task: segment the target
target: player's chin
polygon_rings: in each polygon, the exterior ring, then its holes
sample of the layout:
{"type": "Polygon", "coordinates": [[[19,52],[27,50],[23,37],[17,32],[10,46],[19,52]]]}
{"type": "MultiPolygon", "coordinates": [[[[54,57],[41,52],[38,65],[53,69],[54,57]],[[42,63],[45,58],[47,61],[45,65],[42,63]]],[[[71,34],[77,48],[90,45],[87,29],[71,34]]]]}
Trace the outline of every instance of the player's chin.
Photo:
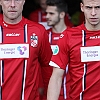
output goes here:
{"type": "Polygon", "coordinates": [[[99,24],[100,24],[100,22],[93,21],[95,22],[91,22],[90,21],[91,25],[95,26],[99,24]]]}
{"type": "Polygon", "coordinates": [[[48,24],[48,26],[54,26],[52,24],[48,24]]]}
{"type": "Polygon", "coordinates": [[[49,26],[53,26],[52,25],[50,22],[47,22],[48,27],[49,26]]]}

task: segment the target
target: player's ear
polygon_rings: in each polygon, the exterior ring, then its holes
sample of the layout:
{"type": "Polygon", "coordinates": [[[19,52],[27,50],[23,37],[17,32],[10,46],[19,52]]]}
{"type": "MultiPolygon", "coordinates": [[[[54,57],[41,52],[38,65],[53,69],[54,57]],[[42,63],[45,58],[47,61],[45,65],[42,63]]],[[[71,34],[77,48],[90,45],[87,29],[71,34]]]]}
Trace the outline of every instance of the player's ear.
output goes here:
{"type": "Polygon", "coordinates": [[[24,0],[23,4],[24,2],[24,5],[26,0],[24,0]]]}
{"type": "Polygon", "coordinates": [[[80,7],[82,12],[84,12],[83,5],[84,7],[83,3],[80,3],[80,7]]]}
{"type": "Polygon", "coordinates": [[[64,18],[65,16],[65,12],[60,12],[60,18],[64,18]]]}

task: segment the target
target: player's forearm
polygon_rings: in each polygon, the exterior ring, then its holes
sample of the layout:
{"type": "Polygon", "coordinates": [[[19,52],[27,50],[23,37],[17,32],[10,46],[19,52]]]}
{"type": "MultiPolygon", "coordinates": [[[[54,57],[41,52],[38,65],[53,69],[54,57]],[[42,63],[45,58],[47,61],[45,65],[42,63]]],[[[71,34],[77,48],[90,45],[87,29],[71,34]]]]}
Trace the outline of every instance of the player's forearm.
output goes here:
{"type": "Polygon", "coordinates": [[[58,100],[60,92],[60,90],[62,82],[62,78],[56,79],[56,78],[52,76],[49,82],[48,88],[47,99],[48,100],[58,100]]]}

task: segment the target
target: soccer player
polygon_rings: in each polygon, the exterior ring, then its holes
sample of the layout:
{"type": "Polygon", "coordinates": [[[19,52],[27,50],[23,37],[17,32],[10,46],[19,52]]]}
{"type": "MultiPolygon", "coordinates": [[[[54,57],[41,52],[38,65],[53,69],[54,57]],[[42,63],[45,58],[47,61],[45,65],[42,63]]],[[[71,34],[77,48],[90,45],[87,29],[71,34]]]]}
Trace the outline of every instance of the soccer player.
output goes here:
{"type": "Polygon", "coordinates": [[[30,13],[32,14],[29,15],[29,19],[36,22],[46,22],[46,12],[45,12],[47,4],[46,6],[46,0],[39,0],[39,2],[40,8],[30,13]]]}
{"type": "MultiPolygon", "coordinates": [[[[36,10],[31,12],[29,16],[29,19],[33,21],[38,22],[42,24],[47,28],[45,29],[49,29],[51,27],[48,27],[46,21],[47,23],[46,16],[46,9],[47,5],[46,4],[46,0],[39,0],[39,2],[40,8],[36,10]]],[[[72,21],[71,23],[69,15],[70,14],[66,13],[65,20],[66,25],[70,26],[71,28],[73,26],[72,21]]]]}
{"type": "Polygon", "coordinates": [[[3,12],[3,17],[1,22],[0,20],[0,58],[1,62],[0,63],[1,68],[0,74],[1,72],[1,77],[0,81],[1,85],[1,100],[39,100],[38,86],[39,82],[39,70],[40,66],[48,66],[49,62],[51,58],[52,52],[50,46],[48,37],[47,33],[45,29],[42,25],[39,24],[26,19],[23,17],[22,16],[23,4],[24,6],[25,0],[0,0],[3,12]]]}
{"type": "Polygon", "coordinates": [[[85,23],[81,25],[74,28],[71,28],[67,30],[63,37],[60,38],[57,44],[57,47],[56,54],[52,56],[50,63],[51,66],[54,66],[52,75],[50,79],[48,89],[47,100],[58,100],[59,95],[62,81],[63,73],[64,75],[64,70],[66,69],[66,65],[69,64],[68,67],[69,67],[68,70],[70,74],[70,83],[69,100],[99,100],[100,98],[100,91],[99,87],[100,83],[100,43],[100,0],[82,0],[81,5],[81,9],[85,16],[85,23]]]}
{"type": "MultiPolygon", "coordinates": [[[[54,56],[56,53],[57,41],[58,41],[60,36],[64,36],[61,34],[66,33],[66,31],[69,26],[66,26],[65,21],[64,19],[67,12],[67,8],[66,10],[67,6],[66,3],[62,0],[47,0],[46,2],[47,6],[46,11],[47,15],[46,16],[47,21],[47,25],[53,27],[51,28],[48,30],[47,29],[49,36],[49,42],[50,42],[53,54],[54,56]]],[[[47,100],[47,89],[50,77],[51,77],[53,67],[49,67],[51,66],[47,67],[42,67],[42,71],[44,84],[44,93],[43,100],[47,100]]],[[[59,100],[63,100],[67,98],[63,95],[65,94],[66,96],[66,93],[64,93],[64,84],[66,88],[66,84],[64,83],[63,82],[62,87],[60,94],[59,100]]],[[[66,79],[65,77],[64,80],[66,79]]]]}

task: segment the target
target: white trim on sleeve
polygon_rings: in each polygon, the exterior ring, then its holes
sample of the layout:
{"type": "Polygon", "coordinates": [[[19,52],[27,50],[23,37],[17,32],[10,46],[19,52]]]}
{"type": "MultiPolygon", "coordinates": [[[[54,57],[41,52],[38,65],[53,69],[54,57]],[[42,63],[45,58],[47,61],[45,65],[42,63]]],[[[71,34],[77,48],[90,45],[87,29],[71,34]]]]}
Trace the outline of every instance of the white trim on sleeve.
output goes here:
{"type": "Polygon", "coordinates": [[[57,64],[52,61],[50,61],[49,65],[57,68],[60,68],[57,64]]]}

